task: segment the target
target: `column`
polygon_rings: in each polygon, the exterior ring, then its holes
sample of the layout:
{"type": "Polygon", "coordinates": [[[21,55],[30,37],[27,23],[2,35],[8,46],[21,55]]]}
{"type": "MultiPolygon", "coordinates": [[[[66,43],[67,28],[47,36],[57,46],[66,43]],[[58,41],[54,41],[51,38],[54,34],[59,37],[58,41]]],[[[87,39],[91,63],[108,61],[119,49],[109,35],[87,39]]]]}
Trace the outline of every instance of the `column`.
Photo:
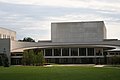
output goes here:
{"type": "Polygon", "coordinates": [[[69,56],[71,56],[71,48],[69,48],[69,56]]]}
{"type": "Polygon", "coordinates": [[[108,57],[111,55],[109,54],[111,53],[107,52],[108,57]]]}
{"type": "Polygon", "coordinates": [[[86,47],[86,56],[88,56],[88,52],[86,47]]]}
{"type": "Polygon", "coordinates": [[[79,47],[78,49],[78,57],[79,55],[79,47]]]}
{"type": "Polygon", "coordinates": [[[96,56],[96,48],[94,48],[94,56],[96,56]]]}
{"type": "Polygon", "coordinates": [[[94,57],[94,62],[96,65],[96,48],[94,48],[94,53],[95,59],[94,57]]]}
{"type": "Polygon", "coordinates": [[[54,56],[54,48],[52,48],[52,56],[54,56]]]}
{"type": "Polygon", "coordinates": [[[61,57],[62,55],[62,47],[61,49],[61,57]]]}
{"type": "Polygon", "coordinates": [[[107,52],[107,64],[110,64],[110,54],[111,53],[107,52]]]}
{"type": "Polygon", "coordinates": [[[104,56],[103,53],[103,47],[102,50],[102,56],[104,56]]]}
{"type": "Polygon", "coordinates": [[[45,55],[45,48],[43,54],[44,52],[44,57],[45,55]]]}

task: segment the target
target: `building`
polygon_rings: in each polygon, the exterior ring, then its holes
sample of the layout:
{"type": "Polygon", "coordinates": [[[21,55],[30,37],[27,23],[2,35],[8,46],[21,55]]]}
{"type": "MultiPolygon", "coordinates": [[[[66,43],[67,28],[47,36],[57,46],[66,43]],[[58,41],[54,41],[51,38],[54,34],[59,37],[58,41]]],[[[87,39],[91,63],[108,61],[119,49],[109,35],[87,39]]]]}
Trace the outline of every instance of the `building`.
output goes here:
{"type": "Polygon", "coordinates": [[[51,26],[51,40],[49,41],[28,42],[21,42],[14,40],[16,39],[15,37],[16,33],[14,31],[8,30],[4,32],[0,32],[3,36],[3,33],[7,35],[5,36],[11,36],[4,39],[1,38],[0,41],[0,53],[3,54],[3,53],[8,55],[9,61],[12,65],[20,65],[21,63],[23,52],[24,50],[31,49],[36,49],[38,48],[42,50],[44,54],[44,59],[45,57],[46,62],[50,63],[67,64],[99,64],[110,63],[110,57],[114,55],[120,55],[120,40],[114,39],[106,39],[106,29],[105,25],[103,21],[91,21],[87,22],[70,22],[52,23],[51,26]],[[11,35],[6,34],[10,31],[11,35]],[[11,38],[12,37],[14,38],[11,38]]]}
{"type": "Polygon", "coordinates": [[[16,32],[8,29],[2,28],[0,26],[0,39],[4,39],[9,38],[12,40],[16,40],[16,32]]]}

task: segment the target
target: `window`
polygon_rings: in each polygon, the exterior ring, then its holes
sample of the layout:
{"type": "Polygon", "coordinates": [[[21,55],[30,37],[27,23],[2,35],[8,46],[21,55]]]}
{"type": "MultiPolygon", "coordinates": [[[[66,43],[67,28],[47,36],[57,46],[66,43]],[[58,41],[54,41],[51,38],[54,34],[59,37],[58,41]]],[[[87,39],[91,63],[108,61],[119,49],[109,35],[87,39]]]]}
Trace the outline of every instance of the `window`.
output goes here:
{"type": "Polygon", "coordinates": [[[3,38],[5,38],[5,35],[3,33],[3,38]]]}
{"type": "Polygon", "coordinates": [[[114,53],[110,53],[110,55],[114,55],[114,53]]]}
{"type": "Polygon", "coordinates": [[[4,35],[4,38],[6,38],[6,35],[4,35]]]}
{"type": "Polygon", "coordinates": [[[86,56],[86,48],[79,48],[79,56],[86,56]]]}
{"type": "Polygon", "coordinates": [[[14,37],[12,35],[11,40],[14,40],[14,37]]]}
{"type": "Polygon", "coordinates": [[[62,56],[69,56],[69,48],[63,48],[62,51],[62,56]]]}
{"type": "Polygon", "coordinates": [[[102,54],[102,48],[97,48],[95,49],[96,55],[97,56],[101,56],[102,54]]]}
{"type": "Polygon", "coordinates": [[[71,56],[78,56],[78,48],[71,48],[71,56]]]}
{"type": "Polygon", "coordinates": [[[0,33],[0,38],[2,38],[2,35],[0,33]]]}
{"type": "Polygon", "coordinates": [[[10,36],[7,36],[7,38],[10,38],[10,36]]]}
{"type": "Polygon", "coordinates": [[[52,49],[45,49],[45,56],[52,56],[52,49]]]}
{"type": "Polygon", "coordinates": [[[61,49],[59,47],[58,49],[54,49],[54,56],[61,56],[61,49]]]}
{"type": "Polygon", "coordinates": [[[88,51],[88,56],[94,56],[94,48],[89,48],[87,49],[88,51]]]}

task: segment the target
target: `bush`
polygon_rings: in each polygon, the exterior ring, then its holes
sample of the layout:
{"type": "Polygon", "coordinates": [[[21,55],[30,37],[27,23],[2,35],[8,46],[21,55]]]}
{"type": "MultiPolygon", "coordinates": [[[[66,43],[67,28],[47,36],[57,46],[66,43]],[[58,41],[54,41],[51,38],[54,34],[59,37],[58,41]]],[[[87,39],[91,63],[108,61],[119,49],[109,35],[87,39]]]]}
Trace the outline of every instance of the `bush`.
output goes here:
{"type": "Polygon", "coordinates": [[[120,56],[116,56],[116,55],[112,57],[111,56],[112,64],[117,65],[115,64],[120,64],[120,56]]]}
{"type": "Polygon", "coordinates": [[[9,67],[10,65],[9,66],[9,61],[7,55],[5,53],[3,56],[3,66],[5,67],[9,67]]]}
{"type": "Polygon", "coordinates": [[[23,59],[22,60],[23,65],[32,65],[35,66],[33,65],[39,66],[43,66],[45,60],[44,59],[43,52],[41,51],[35,53],[35,51],[33,50],[26,50],[28,51],[24,51],[23,55],[23,59]]]}

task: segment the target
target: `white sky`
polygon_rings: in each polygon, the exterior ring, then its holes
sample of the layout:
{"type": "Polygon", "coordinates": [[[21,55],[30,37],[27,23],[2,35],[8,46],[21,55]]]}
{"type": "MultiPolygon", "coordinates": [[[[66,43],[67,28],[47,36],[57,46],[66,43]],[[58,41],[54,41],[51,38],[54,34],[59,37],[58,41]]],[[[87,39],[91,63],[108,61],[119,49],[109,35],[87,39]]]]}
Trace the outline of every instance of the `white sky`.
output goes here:
{"type": "Polygon", "coordinates": [[[21,39],[25,37],[31,37],[35,39],[36,41],[39,40],[46,40],[51,38],[51,34],[50,30],[51,26],[51,22],[61,22],[66,21],[64,22],[73,21],[89,21],[102,20],[105,22],[107,30],[107,38],[116,38],[120,39],[120,26],[119,28],[120,22],[120,0],[0,0],[0,26],[6,28],[14,30],[17,32],[17,39],[21,39]]]}

